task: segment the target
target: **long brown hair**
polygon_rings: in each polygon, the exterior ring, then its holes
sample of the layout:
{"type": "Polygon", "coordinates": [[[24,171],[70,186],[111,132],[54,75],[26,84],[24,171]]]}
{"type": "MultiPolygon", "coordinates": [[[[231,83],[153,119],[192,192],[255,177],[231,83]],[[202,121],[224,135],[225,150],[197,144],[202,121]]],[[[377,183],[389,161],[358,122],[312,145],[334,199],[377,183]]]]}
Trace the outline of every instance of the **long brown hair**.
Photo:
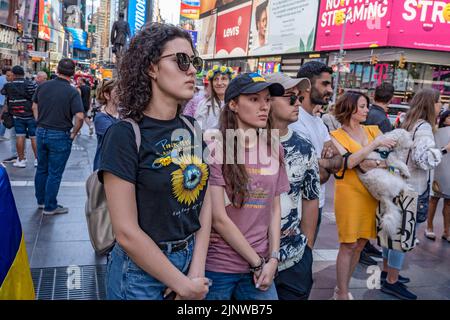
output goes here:
{"type": "Polygon", "coordinates": [[[435,103],[438,103],[440,99],[440,92],[436,90],[427,88],[419,91],[413,98],[410,104],[410,108],[406,114],[405,122],[402,124],[402,128],[408,131],[411,131],[419,120],[424,120],[428,122],[432,127],[434,132],[435,128],[436,120],[435,103]]]}
{"type": "MultiPolygon", "coordinates": [[[[249,196],[248,184],[249,176],[244,164],[238,164],[237,138],[235,137],[233,155],[234,160],[233,164],[228,164],[224,160],[222,166],[222,171],[225,182],[231,193],[231,203],[237,208],[241,208],[249,196]]],[[[229,102],[224,107],[221,112],[219,123],[219,129],[225,140],[226,136],[226,130],[231,129],[238,130],[238,126],[237,115],[230,109],[229,102]]],[[[266,128],[268,130],[267,139],[268,150],[272,150],[272,124],[269,116],[265,130],[266,128]]],[[[226,149],[227,143],[224,140],[223,147],[223,154],[224,156],[231,151],[226,149]]],[[[280,167],[284,165],[284,159],[281,153],[279,155],[280,167]]],[[[237,103],[240,97],[238,97],[233,100],[237,103]]]]}

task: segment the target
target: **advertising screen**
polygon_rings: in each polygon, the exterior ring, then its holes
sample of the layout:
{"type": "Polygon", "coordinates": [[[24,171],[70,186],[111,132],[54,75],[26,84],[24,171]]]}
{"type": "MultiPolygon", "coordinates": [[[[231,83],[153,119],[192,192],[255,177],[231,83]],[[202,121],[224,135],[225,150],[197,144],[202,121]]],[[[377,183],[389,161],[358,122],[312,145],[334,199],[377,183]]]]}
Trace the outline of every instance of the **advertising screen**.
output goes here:
{"type": "Polygon", "coordinates": [[[86,51],[90,49],[87,46],[87,39],[88,35],[87,32],[86,32],[81,29],[66,27],[66,29],[71,35],[73,39],[73,43],[72,44],[74,49],[75,49],[86,51]]]}
{"type": "Polygon", "coordinates": [[[16,11],[20,9],[21,0],[0,0],[0,24],[16,27],[17,25],[17,17],[15,13],[16,11]]]}
{"type": "Polygon", "coordinates": [[[202,58],[207,59],[213,58],[214,54],[215,42],[215,35],[217,15],[216,14],[212,14],[202,18],[199,22],[199,32],[198,36],[197,49],[199,53],[202,58]]]}
{"type": "Polygon", "coordinates": [[[200,0],[183,0],[181,1],[180,12],[180,16],[188,19],[195,20],[199,19],[200,9],[200,0]]]}
{"type": "Polygon", "coordinates": [[[43,40],[50,41],[51,35],[51,28],[50,30],[51,24],[52,15],[51,10],[51,1],[49,0],[39,0],[39,20],[38,33],[38,37],[43,40]]]}
{"type": "Polygon", "coordinates": [[[368,0],[364,1],[356,0],[322,0],[320,3],[318,27],[315,47],[316,51],[335,50],[339,50],[345,23],[345,35],[343,45],[344,49],[364,48],[368,48],[387,45],[388,35],[388,24],[391,16],[392,4],[393,0],[368,0]],[[344,16],[346,16],[347,22],[344,23],[344,16]]]}
{"type": "Polygon", "coordinates": [[[390,46],[394,46],[441,51],[450,51],[450,0],[429,1],[408,0],[404,1],[394,1],[388,43],[390,46]]]}
{"type": "Polygon", "coordinates": [[[253,0],[253,6],[249,45],[249,55],[274,54],[305,52],[314,51],[314,41],[316,21],[319,1],[301,0],[253,0]]]}
{"type": "Polygon", "coordinates": [[[130,31],[132,37],[135,33],[141,29],[141,28],[146,22],[147,4],[147,0],[129,0],[128,5],[128,18],[127,20],[130,26],[130,31]]]}
{"type": "Polygon", "coordinates": [[[203,18],[203,14],[207,13],[215,9],[218,9],[219,11],[228,9],[232,7],[243,3],[249,0],[201,0],[200,7],[200,14],[203,18]]]}
{"type": "Polygon", "coordinates": [[[218,13],[217,21],[215,49],[215,58],[228,57],[239,57],[247,55],[248,43],[252,6],[252,2],[250,1],[245,3],[224,11],[218,13]]]}

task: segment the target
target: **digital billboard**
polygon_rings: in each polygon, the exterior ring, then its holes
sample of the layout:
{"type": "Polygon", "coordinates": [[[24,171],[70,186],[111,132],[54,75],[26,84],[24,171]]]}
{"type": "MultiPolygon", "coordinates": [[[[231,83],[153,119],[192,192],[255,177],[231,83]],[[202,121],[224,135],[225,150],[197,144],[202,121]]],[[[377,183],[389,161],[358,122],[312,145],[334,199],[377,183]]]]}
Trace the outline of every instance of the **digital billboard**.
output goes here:
{"type": "Polygon", "coordinates": [[[250,24],[252,8],[252,2],[250,1],[218,13],[216,29],[215,54],[214,58],[229,57],[238,57],[247,55],[250,24]]]}
{"type": "Polygon", "coordinates": [[[129,22],[131,37],[137,32],[145,25],[147,17],[146,18],[147,10],[147,0],[128,0],[128,17],[127,21],[129,22]]]}
{"type": "Polygon", "coordinates": [[[328,51],[339,50],[342,38],[343,38],[343,49],[370,48],[387,45],[388,39],[389,23],[391,16],[392,4],[392,0],[368,0],[364,1],[356,0],[321,0],[320,4],[315,50],[317,51],[328,51]],[[345,36],[342,37],[344,29],[345,24],[345,36]]]}
{"type": "Polygon", "coordinates": [[[316,24],[318,7],[318,1],[302,0],[254,0],[253,5],[249,44],[249,55],[257,55],[276,54],[306,52],[314,51],[315,28],[316,24]]]}
{"type": "Polygon", "coordinates": [[[391,23],[389,31],[388,45],[393,46],[441,51],[450,51],[450,0],[442,1],[423,1],[419,2],[415,0],[408,0],[404,1],[394,1],[393,5],[391,23]]]}

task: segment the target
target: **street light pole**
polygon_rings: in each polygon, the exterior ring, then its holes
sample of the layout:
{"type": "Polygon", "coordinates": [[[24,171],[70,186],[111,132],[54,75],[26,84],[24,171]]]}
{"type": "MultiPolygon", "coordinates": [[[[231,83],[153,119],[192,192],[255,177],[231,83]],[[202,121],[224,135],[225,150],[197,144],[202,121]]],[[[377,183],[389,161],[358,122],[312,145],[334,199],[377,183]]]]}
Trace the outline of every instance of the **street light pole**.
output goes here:
{"type": "Polygon", "coordinates": [[[333,97],[333,104],[335,104],[337,99],[337,92],[339,81],[340,74],[340,70],[342,65],[342,61],[344,56],[344,43],[346,30],[347,24],[347,13],[345,13],[344,22],[341,38],[340,47],[337,64],[337,72],[334,80],[333,97]]]}

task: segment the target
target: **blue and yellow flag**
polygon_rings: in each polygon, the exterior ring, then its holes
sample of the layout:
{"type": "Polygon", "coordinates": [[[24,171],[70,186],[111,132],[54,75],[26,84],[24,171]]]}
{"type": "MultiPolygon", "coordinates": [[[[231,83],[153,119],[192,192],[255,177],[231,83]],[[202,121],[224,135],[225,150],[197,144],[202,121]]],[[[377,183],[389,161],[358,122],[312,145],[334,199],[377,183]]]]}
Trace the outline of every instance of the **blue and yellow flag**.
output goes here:
{"type": "Polygon", "coordinates": [[[34,300],[35,296],[24,238],[21,225],[7,173],[4,167],[0,163],[0,300],[16,300],[20,299],[27,300],[34,300]]]}

